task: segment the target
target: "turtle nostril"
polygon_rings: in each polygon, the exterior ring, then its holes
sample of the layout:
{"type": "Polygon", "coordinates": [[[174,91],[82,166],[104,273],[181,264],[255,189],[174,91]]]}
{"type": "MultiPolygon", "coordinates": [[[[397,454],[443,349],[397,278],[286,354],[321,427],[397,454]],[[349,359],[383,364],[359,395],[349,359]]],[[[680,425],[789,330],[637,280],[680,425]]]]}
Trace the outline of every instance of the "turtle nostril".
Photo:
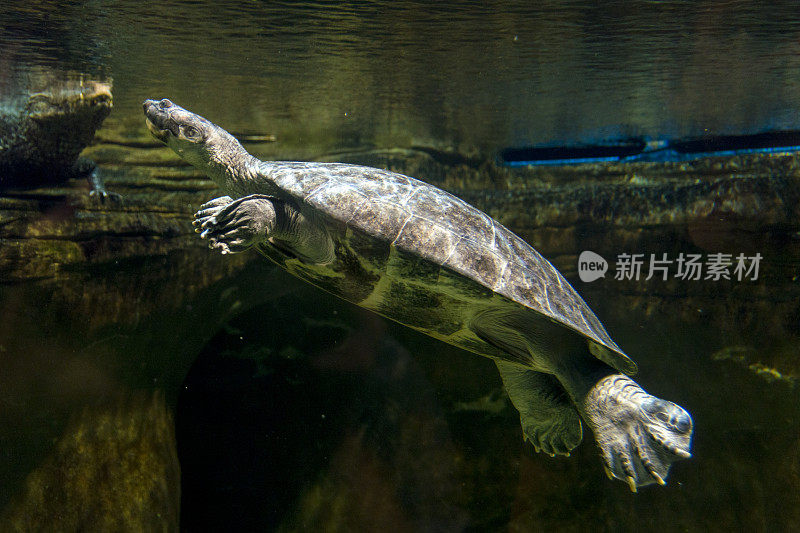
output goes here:
{"type": "Polygon", "coordinates": [[[165,109],[170,107],[174,104],[168,99],[161,99],[158,104],[161,109],[165,109]]]}

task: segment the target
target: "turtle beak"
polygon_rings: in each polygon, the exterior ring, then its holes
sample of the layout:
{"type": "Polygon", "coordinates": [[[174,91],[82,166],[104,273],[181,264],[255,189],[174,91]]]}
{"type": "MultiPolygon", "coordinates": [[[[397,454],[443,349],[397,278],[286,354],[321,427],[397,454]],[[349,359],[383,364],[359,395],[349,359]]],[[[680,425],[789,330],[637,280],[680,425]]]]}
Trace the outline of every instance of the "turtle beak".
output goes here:
{"type": "Polygon", "coordinates": [[[161,142],[166,144],[169,136],[169,131],[165,129],[158,129],[148,117],[146,120],[146,125],[152,136],[161,142]]]}
{"type": "MultiPolygon", "coordinates": [[[[171,106],[171,102],[164,100],[157,101],[148,99],[143,102],[143,108],[146,119],[146,125],[151,134],[158,140],[166,144],[168,140],[170,133],[178,134],[170,128],[169,109],[171,106]]],[[[174,129],[178,129],[175,125],[174,129]]]]}
{"type": "Polygon", "coordinates": [[[90,101],[94,106],[103,107],[110,109],[113,105],[113,97],[111,91],[111,86],[109,83],[97,82],[85,82],[81,95],[81,99],[90,101]]]}

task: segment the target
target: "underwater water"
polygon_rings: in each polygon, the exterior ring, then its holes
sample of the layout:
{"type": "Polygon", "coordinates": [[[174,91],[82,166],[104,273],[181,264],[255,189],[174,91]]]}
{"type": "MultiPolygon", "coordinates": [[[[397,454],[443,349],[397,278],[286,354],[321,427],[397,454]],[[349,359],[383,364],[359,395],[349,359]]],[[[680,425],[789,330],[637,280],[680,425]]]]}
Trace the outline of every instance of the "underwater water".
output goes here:
{"type": "MultiPolygon", "coordinates": [[[[0,530],[213,530],[584,531],[787,531],[800,529],[800,158],[792,151],[703,157],[694,160],[597,163],[572,166],[504,167],[497,157],[506,148],[642,139],[676,139],[800,130],[800,13],[793,2],[762,3],[734,2],[439,2],[104,2],[14,2],[0,6],[0,133],[8,136],[41,96],[93,80],[112,86],[114,107],[83,154],[95,162],[112,198],[92,197],[83,175],[67,172],[46,182],[5,181],[5,143],[0,146],[0,530]],[[251,153],[263,159],[338,161],[388,168],[444,188],[489,214],[531,244],[559,269],[594,311],[617,344],[638,364],[637,382],[650,393],[683,406],[694,418],[693,457],[673,464],[665,487],[650,485],[633,494],[624,483],[606,478],[591,431],[569,457],[550,458],[523,441],[520,421],[492,361],[447,345],[343,301],[293,278],[252,251],[227,257],[208,249],[191,228],[194,211],[219,193],[211,182],[148,134],[141,101],[166,97],[234,133],[251,153]],[[585,258],[607,268],[602,278],[580,264],[585,258]],[[696,275],[681,270],[690,256],[704,269],[696,275]],[[625,269],[638,256],[641,272],[625,269]]],[[[62,135],[70,136],[80,119],[68,114],[62,135]]],[[[43,131],[34,129],[21,144],[33,143],[43,131]]]]}

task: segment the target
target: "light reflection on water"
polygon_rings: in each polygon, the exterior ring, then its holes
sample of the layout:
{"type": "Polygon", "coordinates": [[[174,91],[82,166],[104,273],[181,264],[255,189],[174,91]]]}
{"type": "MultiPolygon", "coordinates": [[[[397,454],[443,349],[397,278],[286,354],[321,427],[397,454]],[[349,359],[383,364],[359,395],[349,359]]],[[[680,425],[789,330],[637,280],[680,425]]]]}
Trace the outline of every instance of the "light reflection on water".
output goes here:
{"type": "Polygon", "coordinates": [[[117,117],[138,113],[138,102],[147,97],[168,96],[237,129],[244,125],[290,137],[322,131],[343,133],[342,144],[370,142],[387,145],[412,140],[491,148],[560,140],[584,140],[638,134],[654,136],[749,132],[800,126],[800,15],[793,2],[763,4],[756,2],[552,2],[545,5],[506,1],[477,5],[471,2],[268,3],[210,4],[206,2],[175,2],[158,5],[128,2],[92,2],[81,10],[69,6],[45,23],[34,8],[13,17],[2,33],[11,38],[10,52],[22,58],[31,55],[83,63],[88,68],[108,68],[117,80],[117,117]]]}

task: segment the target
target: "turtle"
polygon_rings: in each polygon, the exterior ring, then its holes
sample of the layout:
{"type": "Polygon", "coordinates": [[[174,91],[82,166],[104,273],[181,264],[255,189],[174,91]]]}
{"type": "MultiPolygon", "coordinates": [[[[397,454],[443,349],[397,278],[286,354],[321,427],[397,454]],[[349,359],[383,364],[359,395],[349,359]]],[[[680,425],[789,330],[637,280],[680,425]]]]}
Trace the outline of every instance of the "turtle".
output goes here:
{"type": "Polygon", "coordinates": [[[611,338],[594,313],[555,267],[521,238],[478,209],[447,192],[417,179],[381,169],[341,163],[262,161],[249,154],[236,139],[221,127],[167,99],[147,99],[143,104],[147,127],[153,136],[212,179],[226,193],[200,206],[192,223],[211,248],[228,255],[253,248],[291,274],[341,298],[432,337],[494,360],[510,400],[519,412],[524,440],[548,455],[568,455],[582,440],[584,423],[593,431],[607,476],[626,482],[631,490],[654,483],[664,485],[672,462],[691,457],[692,417],[678,405],[648,394],[632,378],[638,367],[611,338]]]}
{"type": "Polygon", "coordinates": [[[4,83],[0,85],[0,188],[5,189],[21,187],[26,188],[63,182],[70,178],[85,177],[91,188],[90,195],[103,199],[119,200],[119,195],[106,192],[93,161],[78,155],[93,140],[96,131],[110,113],[113,103],[110,79],[97,79],[79,72],[32,66],[26,68],[20,67],[10,71],[4,83]]]}

